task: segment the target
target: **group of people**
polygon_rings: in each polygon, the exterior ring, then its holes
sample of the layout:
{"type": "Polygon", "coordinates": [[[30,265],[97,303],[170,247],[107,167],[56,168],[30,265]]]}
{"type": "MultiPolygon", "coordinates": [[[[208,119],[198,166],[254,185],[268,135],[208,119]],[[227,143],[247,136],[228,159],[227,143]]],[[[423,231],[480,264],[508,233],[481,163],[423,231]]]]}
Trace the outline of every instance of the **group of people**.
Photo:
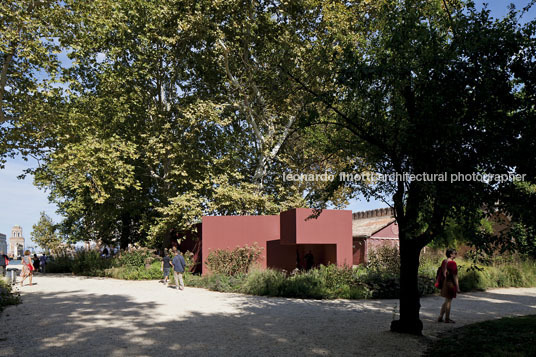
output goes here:
{"type": "Polygon", "coordinates": [[[168,281],[171,268],[173,268],[174,279],[177,290],[184,290],[184,286],[183,275],[185,271],[186,263],[184,258],[176,246],[173,246],[172,251],[173,258],[170,257],[167,251],[164,251],[164,255],[161,266],[161,270],[163,273],[164,284],[167,286],[168,281]]]}
{"type": "MultiPolygon", "coordinates": [[[[21,288],[26,278],[29,278],[29,284],[32,285],[32,280],[34,272],[38,271],[45,274],[47,259],[46,254],[42,254],[39,258],[35,253],[32,259],[30,250],[26,250],[21,260],[22,265],[21,278],[21,288]]],[[[2,277],[6,276],[6,268],[9,263],[9,259],[7,255],[2,254],[0,261],[0,268],[2,271],[2,277]]]]}

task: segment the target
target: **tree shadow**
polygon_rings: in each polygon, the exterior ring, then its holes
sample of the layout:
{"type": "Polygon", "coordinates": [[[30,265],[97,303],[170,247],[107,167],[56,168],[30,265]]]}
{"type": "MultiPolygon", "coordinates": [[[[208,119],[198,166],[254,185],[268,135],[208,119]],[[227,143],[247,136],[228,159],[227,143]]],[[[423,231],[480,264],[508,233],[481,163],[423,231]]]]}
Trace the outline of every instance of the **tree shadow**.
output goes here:
{"type": "Polygon", "coordinates": [[[331,301],[276,298],[209,292],[203,289],[188,288],[180,292],[171,291],[154,281],[138,284],[140,291],[134,295],[121,294],[89,293],[81,289],[49,292],[23,291],[24,304],[6,309],[0,317],[0,323],[8,329],[0,335],[2,346],[0,356],[23,355],[132,355],[136,356],[159,355],[302,355],[421,355],[432,336],[461,325],[464,319],[484,320],[504,315],[506,305],[508,314],[526,314],[536,310],[534,297],[492,292],[461,294],[453,304],[453,314],[460,317],[456,325],[435,323],[442,301],[440,297],[423,298],[421,311],[427,337],[417,337],[391,333],[387,330],[393,318],[397,318],[398,300],[337,300],[331,301]]]}
{"type": "MultiPolygon", "coordinates": [[[[233,310],[204,312],[194,305],[196,298],[188,297],[188,306],[181,304],[184,292],[174,292],[164,289],[166,295],[172,295],[172,299],[165,303],[141,302],[134,297],[123,295],[91,294],[81,290],[51,292],[24,292],[24,304],[7,310],[0,318],[0,323],[8,327],[9,332],[2,335],[4,348],[0,352],[0,356],[15,355],[180,355],[299,355],[333,355],[376,354],[379,346],[370,341],[377,341],[388,349],[397,350],[396,345],[408,336],[393,339],[388,330],[391,313],[390,308],[379,301],[326,301],[271,298],[233,294],[216,294],[198,289],[203,293],[209,293],[214,300],[223,299],[225,304],[232,304],[233,310]],[[28,320],[19,316],[31,315],[31,326],[26,326],[28,320]]],[[[417,338],[409,338],[419,351],[422,341],[417,338]]]]}
{"type": "Polygon", "coordinates": [[[477,322],[511,316],[519,316],[532,314],[536,314],[536,293],[535,289],[528,290],[516,289],[518,293],[525,291],[527,295],[517,295],[510,293],[510,289],[498,289],[481,292],[475,292],[458,294],[457,298],[453,299],[451,314],[451,318],[455,320],[456,324],[437,323],[437,318],[444,298],[438,296],[421,299],[421,318],[424,324],[425,333],[434,338],[438,337],[443,333],[457,327],[477,322]]]}

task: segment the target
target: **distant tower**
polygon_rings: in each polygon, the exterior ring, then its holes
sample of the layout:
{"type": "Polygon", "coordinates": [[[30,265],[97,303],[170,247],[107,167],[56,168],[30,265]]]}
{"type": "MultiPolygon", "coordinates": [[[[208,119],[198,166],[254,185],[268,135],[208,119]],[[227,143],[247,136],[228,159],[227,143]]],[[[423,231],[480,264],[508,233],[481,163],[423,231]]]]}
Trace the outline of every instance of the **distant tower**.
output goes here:
{"type": "Polygon", "coordinates": [[[6,235],[1,233],[0,234],[0,254],[7,254],[7,246],[6,235]]]}
{"type": "Polygon", "coordinates": [[[9,250],[8,254],[12,255],[17,258],[22,256],[24,254],[25,240],[22,234],[22,227],[18,226],[14,226],[12,229],[11,236],[9,240],[9,250]]]}

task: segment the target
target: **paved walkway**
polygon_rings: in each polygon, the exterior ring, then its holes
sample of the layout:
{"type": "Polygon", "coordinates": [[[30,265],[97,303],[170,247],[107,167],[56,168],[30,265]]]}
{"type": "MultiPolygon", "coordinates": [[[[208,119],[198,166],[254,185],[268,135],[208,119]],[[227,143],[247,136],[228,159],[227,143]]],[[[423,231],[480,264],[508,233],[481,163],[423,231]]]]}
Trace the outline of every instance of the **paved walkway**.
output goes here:
{"type": "Polygon", "coordinates": [[[536,289],[499,289],[480,293],[462,294],[454,301],[452,316],[458,323],[448,324],[434,322],[442,302],[441,297],[428,297],[421,300],[421,315],[425,328],[425,337],[416,337],[388,332],[389,324],[397,312],[398,300],[344,300],[326,301],[260,297],[212,292],[203,289],[189,288],[179,292],[156,281],[127,281],[54,275],[35,277],[33,286],[26,286],[21,289],[23,304],[8,308],[0,315],[0,356],[174,356],[178,355],[201,356],[323,356],[418,356],[425,350],[426,344],[446,330],[469,323],[506,316],[536,314],[536,289]]]}

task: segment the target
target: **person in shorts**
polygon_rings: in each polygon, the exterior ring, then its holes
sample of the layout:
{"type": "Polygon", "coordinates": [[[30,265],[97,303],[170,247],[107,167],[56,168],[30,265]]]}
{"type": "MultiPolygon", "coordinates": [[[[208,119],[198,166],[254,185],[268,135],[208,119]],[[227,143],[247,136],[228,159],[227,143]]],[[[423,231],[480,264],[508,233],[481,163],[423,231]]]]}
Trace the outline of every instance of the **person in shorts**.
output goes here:
{"type": "Polygon", "coordinates": [[[170,265],[171,260],[168,253],[166,252],[164,252],[164,256],[162,261],[161,270],[163,272],[164,276],[164,284],[167,284],[168,282],[170,272],[171,264],[170,265]]]}

